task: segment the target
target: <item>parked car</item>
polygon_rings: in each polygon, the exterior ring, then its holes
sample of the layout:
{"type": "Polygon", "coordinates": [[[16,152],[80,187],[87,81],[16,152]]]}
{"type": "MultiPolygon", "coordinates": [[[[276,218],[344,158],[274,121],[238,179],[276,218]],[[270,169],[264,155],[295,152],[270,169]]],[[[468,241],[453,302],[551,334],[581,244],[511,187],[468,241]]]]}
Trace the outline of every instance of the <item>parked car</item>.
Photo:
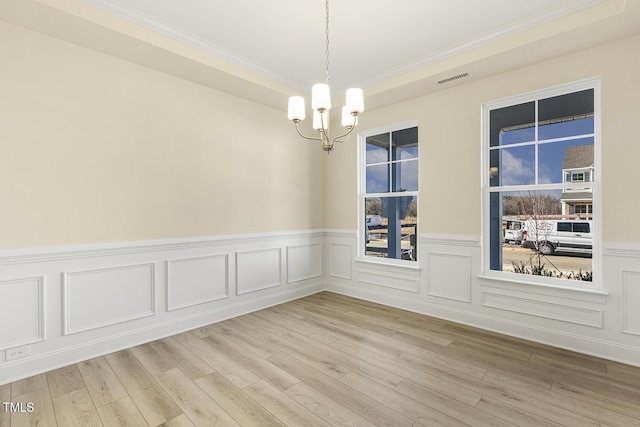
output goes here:
{"type": "Polygon", "coordinates": [[[382,227],[382,217],[379,215],[367,215],[366,218],[366,225],[369,229],[373,229],[382,227]]]}
{"type": "Polygon", "coordinates": [[[537,249],[541,253],[547,255],[551,254],[557,251],[592,254],[593,238],[592,223],[584,220],[538,220],[528,219],[524,224],[522,242],[522,246],[528,248],[537,249]]]}
{"type": "Polygon", "coordinates": [[[524,221],[520,220],[508,219],[503,219],[503,235],[505,243],[521,244],[523,239],[523,233],[524,221]]]}

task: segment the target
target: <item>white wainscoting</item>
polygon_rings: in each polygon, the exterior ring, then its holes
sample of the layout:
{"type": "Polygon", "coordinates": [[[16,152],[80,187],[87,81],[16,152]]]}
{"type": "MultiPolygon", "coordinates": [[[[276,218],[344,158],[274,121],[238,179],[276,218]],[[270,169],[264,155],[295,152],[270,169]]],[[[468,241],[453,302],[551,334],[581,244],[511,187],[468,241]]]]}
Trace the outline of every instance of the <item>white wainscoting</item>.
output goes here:
{"type": "Polygon", "coordinates": [[[0,280],[0,350],[36,343],[45,339],[44,291],[44,276],[7,280],[0,280]]]}
{"type": "Polygon", "coordinates": [[[482,242],[480,236],[423,234],[418,239],[418,263],[401,267],[371,260],[360,260],[355,256],[358,243],[355,231],[350,233],[334,231],[327,233],[326,244],[329,270],[326,276],[328,290],[501,333],[626,363],[640,366],[640,313],[637,309],[640,293],[640,245],[618,244],[605,245],[603,260],[594,260],[603,271],[604,285],[601,291],[577,290],[573,288],[554,288],[482,276],[482,242]],[[347,273],[352,266],[343,258],[351,252],[356,273],[352,277],[347,273]]]}
{"type": "Polygon", "coordinates": [[[353,253],[353,247],[351,243],[340,243],[332,242],[328,244],[328,275],[333,278],[351,280],[352,278],[352,268],[354,256],[353,253]]]}
{"type": "Polygon", "coordinates": [[[482,295],[482,305],[486,307],[490,307],[554,320],[599,328],[603,328],[603,310],[598,308],[592,309],[584,307],[578,307],[574,304],[562,304],[557,302],[553,302],[551,298],[538,298],[533,294],[527,294],[495,289],[495,291],[483,290],[482,295]]]}
{"type": "Polygon", "coordinates": [[[379,263],[357,262],[357,282],[362,284],[373,285],[377,287],[393,289],[415,293],[418,293],[420,288],[420,271],[417,269],[406,269],[394,268],[389,266],[385,266],[379,263]]]}
{"type": "Polygon", "coordinates": [[[438,297],[470,303],[471,299],[471,257],[467,255],[462,255],[440,252],[427,252],[426,268],[428,281],[427,289],[427,295],[434,297],[438,297]]]}
{"type": "Polygon", "coordinates": [[[219,254],[167,261],[167,293],[168,299],[167,310],[171,311],[230,297],[229,296],[229,263],[227,254],[219,254]]]}
{"type": "Polygon", "coordinates": [[[604,272],[604,281],[609,284],[610,293],[619,297],[613,299],[618,303],[619,313],[617,324],[621,333],[636,343],[640,343],[640,248],[640,244],[618,243],[604,244],[604,259],[608,267],[604,272]]]}
{"type": "Polygon", "coordinates": [[[314,230],[211,237],[35,249],[0,251],[0,385],[46,371],[271,306],[324,290],[324,232],[314,230]],[[18,348],[29,355],[20,359],[6,360],[7,351],[18,348]],[[283,279],[285,274],[294,286],[288,286],[283,279]]]}
{"type": "Polygon", "coordinates": [[[23,250],[0,250],[0,385],[18,379],[298,298],[324,289],[514,336],[640,366],[640,319],[636,305],[640,297],[640,244],[606,244],[600,261],[605,287],[600,293],[551,288],[491,279],[481,275],[481,242],[479,236],[420,235],[418,241],[419,261],[406,267],[357,259],[357,232],[346,230],[315,230],[308,231],[258,234],[23,250]],[[28,346],[27,357],[6,361],[4,350],[28,346]]]}
{"type": "Polygon", "coordinates": [[[102,269],[62,273],[64,311],[63,318],[65,335],[96,329],[153,315],[155,314],[155,264],[151,263],[136,265],[129,265],[102,269]]]}
{"type": "Polygon", "coordinates": [[[278,247],[256,250],[236,252],[236,289],[237,295],[241,295],[267,289],[282,285],[282,249],[278,247]]]}
{"type": "Polygon", "coordinates": [[[621,271],[621,325],[622,332],[640,336],[640,271],[627,271],[621,271]]]}
{"type": "Polygon", "coordinates": [[[319,241],[314,243],[301,245],[291,245],[287,247],[287,283],[292,284],[306,280],[322,277],[322,245],[319,241]]]}

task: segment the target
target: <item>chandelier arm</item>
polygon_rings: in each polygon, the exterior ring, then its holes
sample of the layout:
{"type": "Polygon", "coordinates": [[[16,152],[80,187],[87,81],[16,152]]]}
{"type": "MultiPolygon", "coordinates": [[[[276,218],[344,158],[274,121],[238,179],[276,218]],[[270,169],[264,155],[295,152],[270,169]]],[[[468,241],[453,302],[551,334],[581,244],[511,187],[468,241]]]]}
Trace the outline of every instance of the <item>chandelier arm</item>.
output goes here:
{"type": "Polygon", "coordinates": [[[353,119],[353,125],[349,126],[347,132],[341,135],[337,136],[332,140],[332,144],[336,142],[345,142],[343,141],[339,141],[340,138],[346,137],[350,135],[352,133],[356,126],[357,118],[357,113],[352,113],[353,119]]]}
{"type": "MultiPolygon", "coordinates": [[[[327,132],[327,126],[325,126],[324,119],[324,112],[323,110],[320,114],[320,122],[321,128],[319,131],[321,136],[320,138],[323,142],[328,143],[332,140],[327,132]]],[[[329,115],[327,110],[327,119],[329,115]]]]}
{"type": "Polygon", "coordinates": [[[355,126],[351,126],[347,132],[334,138],[333,137],[332,143],[339,142],[345,142],[338,139],[349,136],[353,131],[355,128],[355,126]]]}
{"type": "Polygon", "coordinates": [[[299,128],[299,121],[295,121],[295,127],[298,134],[305,139],[309,140],[318,141],[323,141],[323,139],[322,138],[314,137],[309,137],[302,134],[299,128]]]}

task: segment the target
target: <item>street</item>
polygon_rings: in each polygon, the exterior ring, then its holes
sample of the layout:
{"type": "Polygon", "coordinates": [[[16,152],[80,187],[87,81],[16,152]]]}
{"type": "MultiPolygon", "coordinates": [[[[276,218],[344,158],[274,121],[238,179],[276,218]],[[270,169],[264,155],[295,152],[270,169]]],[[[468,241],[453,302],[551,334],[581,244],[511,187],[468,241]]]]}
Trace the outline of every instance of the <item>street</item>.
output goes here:
{"type": "MultiPolygon", "coordinates": [[[[542,261],[545,265],[545,268],[553,271],[558,270],[565,273],[582,271],[583,273],[593,271],[592,263],[592,259],[590,255],[583,254],[563,253],[558,252],[548,256],[543,257],[542,261]]],[[[503,244],[503,271],[513,271],[512,261],[528,264],[531,257],[536,253],[531,249],[524,248],[518,245],[503,244]]]]}

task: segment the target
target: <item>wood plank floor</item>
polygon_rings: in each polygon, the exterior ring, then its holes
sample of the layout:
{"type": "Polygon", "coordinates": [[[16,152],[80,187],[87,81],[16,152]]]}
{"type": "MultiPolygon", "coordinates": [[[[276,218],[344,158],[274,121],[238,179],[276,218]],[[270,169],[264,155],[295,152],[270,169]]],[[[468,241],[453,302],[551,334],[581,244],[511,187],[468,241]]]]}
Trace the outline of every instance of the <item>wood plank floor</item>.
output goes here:
{"type": "Polygon", "coordinates": [[[7,413],[0,408],[0,427],[37,426],[321,426],[370,426],[409,427],[432,426],[640,426],[640,369],[330,293],[324,292],[315,295],[5,385],[0,387],[0,402],[33,403],[35,411],[31,413],[7,413]]]}

